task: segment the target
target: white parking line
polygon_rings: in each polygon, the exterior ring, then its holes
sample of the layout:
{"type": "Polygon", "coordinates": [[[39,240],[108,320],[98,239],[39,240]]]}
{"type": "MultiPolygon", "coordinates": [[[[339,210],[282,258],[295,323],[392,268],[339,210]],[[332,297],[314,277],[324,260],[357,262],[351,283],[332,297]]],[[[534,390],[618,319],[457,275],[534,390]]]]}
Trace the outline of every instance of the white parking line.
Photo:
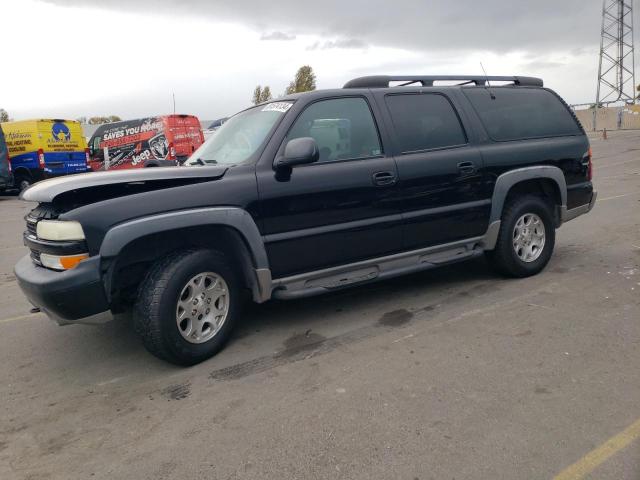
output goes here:
{"type": "Polygon", "coordinates": [[[626,161],[609,164],[603,165],[594,165],[594,169],[597,170],[610,167],[622,165],[638,161],[640,160],[640,158],[636,158],[634,159],[628,160],[626,161]]]}
{"type": "Polygon", "coordinates": [[[4,319],[0,319],[0,324],[7,323],[9,323],[15,321],[23,320],[37,317],[37,316],[41,315],[41,311],[37,313],[33,313],[15,317],[4,319]]]}
{"type": "Polygon", "coordinates": [[[615,196],[607,197],[599,199],[597,199],[597,202],[607,201],[608,200],[620,198],[629,196],[633,195],[637,195],[640,194],[640,192],[633,192],[631,193],[623,194],[615,196]]]}

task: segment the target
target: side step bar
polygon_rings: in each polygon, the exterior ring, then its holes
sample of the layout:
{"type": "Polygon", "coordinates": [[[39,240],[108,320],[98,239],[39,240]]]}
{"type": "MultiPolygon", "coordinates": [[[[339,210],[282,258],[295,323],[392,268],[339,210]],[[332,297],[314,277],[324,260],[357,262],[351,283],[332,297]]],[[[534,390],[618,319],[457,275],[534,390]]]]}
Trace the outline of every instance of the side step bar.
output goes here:
{"type": "Polygon", "coordinates": [[[279,299],[295,299],[324,293],[349,286],[382,280],[405,274],[426,270],[440,266],[480,256],[486,248],[486,236],[482,236],[451,243],[354,263],[274,280],[273,285],[273,297],[279,299]]]}

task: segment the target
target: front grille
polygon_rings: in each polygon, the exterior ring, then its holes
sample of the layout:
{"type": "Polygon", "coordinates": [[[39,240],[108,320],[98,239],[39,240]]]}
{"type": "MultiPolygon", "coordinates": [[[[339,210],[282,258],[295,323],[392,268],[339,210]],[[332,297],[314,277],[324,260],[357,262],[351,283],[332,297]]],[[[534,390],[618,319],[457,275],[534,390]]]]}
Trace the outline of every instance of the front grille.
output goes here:
{"type": "Polygon", "coordinates": [[[27,217],[27,230],[28,234],[34,237],[37,237],[37,220],[30,217],[27,217]]]}
{"type": "Polygon", "coordinates": [[[37,265],[41,265],[40,252],[36,251],[37,250],[30,249],[30,256],[33,262],[37,264],[37,265]]]}

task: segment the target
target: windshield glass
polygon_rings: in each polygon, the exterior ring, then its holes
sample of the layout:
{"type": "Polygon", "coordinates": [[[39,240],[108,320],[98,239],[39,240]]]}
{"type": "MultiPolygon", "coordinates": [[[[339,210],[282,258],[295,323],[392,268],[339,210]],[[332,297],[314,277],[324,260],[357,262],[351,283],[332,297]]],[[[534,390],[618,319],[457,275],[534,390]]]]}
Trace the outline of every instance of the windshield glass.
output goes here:
{"type": "Polygon", "coordinates": [[[268,104],[255,107],[237,114],[228,120],[203,144],[196,150],[185,163],[185,165],[238,164],[249,160],[264,141],[266,137],[278,119],[280,119],[291,106],[292,102],[273,102],[268,104]]]}

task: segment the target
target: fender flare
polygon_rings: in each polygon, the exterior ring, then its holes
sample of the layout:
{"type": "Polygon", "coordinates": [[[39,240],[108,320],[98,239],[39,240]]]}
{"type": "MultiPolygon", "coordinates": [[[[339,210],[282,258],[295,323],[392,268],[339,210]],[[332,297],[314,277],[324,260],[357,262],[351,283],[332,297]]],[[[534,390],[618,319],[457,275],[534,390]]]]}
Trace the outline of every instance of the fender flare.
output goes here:
{"type": "Polygon", "coordinates": [[[128,221],[114,226],[106,233],[100,248],[99,255],[103,258],[116,258],[123,248],[132,241],[147,235],[185,228],[209,225],[227,226],[237,231],[245,241],[251,257],[254,273],[249,280],[253,293],[254,301],[263,302],[269,299],[271,295],[271,275],[267,256],[262,237],[251,215],[243,209],[236,207],[213,207],[186,210],[157,214],[128,221]]]}
{"type": "Polygon", "coordinates": [[[567,190],[565,178],[563,172],[558,167],[552,166],[532,166],[511,170],[500,175],[496,180],[492,197],[492,203],[488,228],[483,238],[482,245],[485,250],[493,250],[497,241],[500,229],[502,213],[507,196],[511,188],[518,183],[528,180],[535,179],[549,179],[555,182],[559,190],[561,204],[559,208],[558,222],[562,222],[566,209],[567,199],[567,190]]]}
{"type": "Polygon", "coordinates": [[[559,190],[561,202],[560,208],[566,207],[567,201],[567,188],[565,178],[563,172],[558,167],[550,166],[533,166],[516,169],[506,172],[500,175],[496,181],[492,198],[492,205],[490,217],[490,222],[499,221],[501,217],[504,206],[509,190],[515,185],[523,181],[534,179],[549,179],[555,182],[559,190]]]}

